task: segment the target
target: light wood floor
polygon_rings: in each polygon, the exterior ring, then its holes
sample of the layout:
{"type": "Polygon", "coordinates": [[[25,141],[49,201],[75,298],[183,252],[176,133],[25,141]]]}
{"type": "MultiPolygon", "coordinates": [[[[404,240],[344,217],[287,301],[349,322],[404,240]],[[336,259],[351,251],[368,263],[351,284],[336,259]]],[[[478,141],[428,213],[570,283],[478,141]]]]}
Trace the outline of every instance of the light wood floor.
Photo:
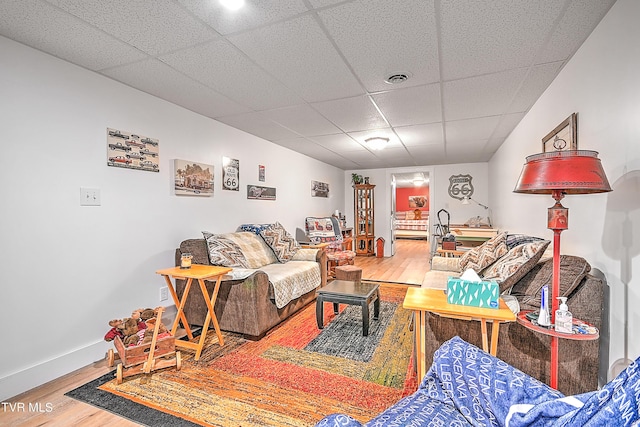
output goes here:
{"type": "MultiPolygon", "coordinates": [[[[99,361],[8,400],[0,409],[0,426],[85,426],[89,427],[108,425],[112,427],[125,427],[139,425],[111,413],[64,396],[65,393],[110,371],[105,361],[99,361]],[[18,406],[12,411],[7,402],[17,405],[24,405],[22,409],[18,406]],[[36,410],[29,411],[29,404],[36,410]]],[[[366,257],[356,257],[356,265],[363,267],[363,278],[391,282],[421,284],[424,276],[429,268],[429,246],[427,241],[403,239],[397,241],[395,256],[386,258],[366,257]]]]}
{"type": "Polygon", "coordinates": [[[396,251],[394,256],[384,258],[368,257],[356,257],[355,264],[363,269],[363,279],[365,279],[421,285],[426,272],[430,270],[429,255],[430,257],[429,244],[427,240],[410,239],[398,239],[396,242],[396,251]]]}

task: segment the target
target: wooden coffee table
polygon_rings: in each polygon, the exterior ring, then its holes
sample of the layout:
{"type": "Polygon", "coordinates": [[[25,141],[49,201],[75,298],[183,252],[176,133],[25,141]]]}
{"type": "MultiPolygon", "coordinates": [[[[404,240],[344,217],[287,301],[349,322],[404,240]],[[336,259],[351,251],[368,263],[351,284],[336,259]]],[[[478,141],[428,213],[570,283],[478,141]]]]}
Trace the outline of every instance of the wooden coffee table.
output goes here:
{"type": "Polygon", "coordinates": [[[324,302],[333,302],[334,314],[338,314],[338,308],[339,304],[358,305],[362,306],[363,332],[363,336],[368,336],[369,328],[369,303],[374,302],[374,319],[378,321],[380,308],[379,285],[375,284],[340,280],[335,280],[317,291],[316,312],[317,324],[319,329],[323,329],[324,325],[324,302]]]}

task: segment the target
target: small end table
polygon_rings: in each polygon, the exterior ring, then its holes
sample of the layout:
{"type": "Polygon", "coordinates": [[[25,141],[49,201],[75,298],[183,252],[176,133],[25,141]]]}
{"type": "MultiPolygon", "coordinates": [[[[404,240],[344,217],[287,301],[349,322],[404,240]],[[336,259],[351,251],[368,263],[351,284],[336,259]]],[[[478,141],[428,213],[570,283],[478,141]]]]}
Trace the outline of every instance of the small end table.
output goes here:
{"type": "Polygon", "coordinates": [[[170,293],[177,308],[177,313],[170,333],[174,336],[181,321],[189,339],[193,340],[193,334],[184,313],[184,307],[193,279],[198,281],[203,296],[208,310],[202,329],[199,341],[195,343],[188,341],[176,340],[174,346],[194,350],[196,350],[194,360],[199,360],[204,345],[209,323],[212,322],[219,341],[220,346],[224,346],[224,340],[220,330],[214,308],[220,286],[222,276],[233,270],[231,268],[206,265],[192,264],[191,268],[185,269],[177,267],[155,271],[164,277],[170,293]],[[170,278],[186,280],[185,290],[180,301],[170,278]],[[209,297],[204,281],[207,280],[215,280],[215,285],[211,297],[209,297]]]}
{"type": "MultiPolygon", "coordinates": [[[[526,328],[535,332],[550,336],[552,341],[550,363],[550,387],[557,390],[559,360],[558,353],[558,345],[557,340],[561,338],[572,340],[586,341],[599,339],[599,331],[596,330],[596,334],[569,334],[555,331],[553,327],[548,328],[533,324],[526,316],[533,310],[520,311],[517,317],[517,322],[526,328]]],[[[573,317],[573,323],[585,323],[573,317]]]]}
{"type": "Polygon", "coordinates": [[[418,381],[421,381],[426,372],[426,365],[424,355],[424,347],[426,340],[426,312],[431,312],[442,316],[465,320],[480,320],[481,326],[483,351],[496,355],[500,322],[514,322],[517,318],[500,297],[498,309],[476,307],[453,304],[448,304],[445,292],[441,289],[410,287],[405,296],[403,307],[414,311],[419,327],[415,327],[416,360],[418,381]],[[491,347],[489,351],[487,328],[487,320],[492,321],[491,347]]]}

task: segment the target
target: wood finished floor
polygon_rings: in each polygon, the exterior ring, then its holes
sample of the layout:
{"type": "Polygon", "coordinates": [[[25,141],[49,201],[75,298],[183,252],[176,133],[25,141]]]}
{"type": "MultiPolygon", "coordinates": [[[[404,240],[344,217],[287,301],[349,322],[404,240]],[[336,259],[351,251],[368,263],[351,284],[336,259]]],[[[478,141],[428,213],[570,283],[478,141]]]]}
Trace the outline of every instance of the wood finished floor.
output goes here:
{"type": "MultiPolygon", "coordinates": [[[[0,426],[85,426],[90,427],[108,425],[112,427],[126,427],[139,425],[118,416],[65,396],[65,393],[110,371],[105,361],[99,361],[10,399],[7,402],[24,404],[27,410],[30,403],[41,406],[43,412],[23,410],[11,411],[8,404],[0,408],[0,426]],[[51,412],[44,412],[48,404],[51,408],[51,412]]],[[[383,258],[369,257],[357,257],[355,264],[363,268],[363,278],[388,282],[421,284],[424,276],[429,268],[429,243],[425,240],[402,239],[397,241],[396,254],[392,257],[383,258]]]]}

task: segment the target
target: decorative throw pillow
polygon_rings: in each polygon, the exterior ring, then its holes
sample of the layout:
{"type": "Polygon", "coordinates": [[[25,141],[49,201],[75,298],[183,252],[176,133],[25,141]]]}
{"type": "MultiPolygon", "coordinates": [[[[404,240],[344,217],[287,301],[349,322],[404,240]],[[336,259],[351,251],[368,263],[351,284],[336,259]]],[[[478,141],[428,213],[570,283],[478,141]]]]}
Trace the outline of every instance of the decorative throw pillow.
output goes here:
{"type": "Polygon", "coordinates": [[[290,260],[300,248],[299,244],[297,242],[284,228],[279,222],[277,222],[260,231],[260,235],[271,248],[279,261],[284,263],[290,260]]]}
{"type": "Polygon", "coordinates": [[[535,242],[517,246],[512,249],[484,272],[483,280],[494,280],[499,283],[501,293],[510,290],[516,282],[517,282],[536,265],[550,241],[545,241],[535,242]]]}
{"type": "MultiPolygon", "coordinates": [[[[551,285],[553,272],[553,259],[539,263],[520,280],[513,287],[511,294],[519,297],[523,297],[523,302],[532,304],[538,308],[540,304],[540,289],[546,284],[551,285]]],[[[584,258],[570,255],[560,255],[560,296],[569,296],[578,286],[591,269],[590,265],[584,258]]]]}
{"type": "Polygon", "coordinates": [[[414,220],[415,218],[415,212],[411,211],[407,211],[405,215],[405,219],[408,220],[414,220]]]}
{"type": "MultiPolygon", "coordinates": [[[[314,244],[337,242],[338,238],[335,230],[336,224],[335,225],[330,217],[306,217],[305,223],[306,233],[311,243],[314,244]]],[[[343,234],[337,233],[341,236],[343,234]]]]}
{"type": "Polygon", "coordinates": [[[223,235],[215,235],[209,232],[203,231],[203,235],[206,241],[209,253],[209,260],[212,265],[216,265],[228,267],[250,268],[248,262],[239,245],[223,235]]]}
{"type": "Polygon", "coordinates": [[[508,249],[506,243],[506,231],[495,236],[481,245],[468,251],[461,257],[460,264],[462,271],[464,271],[470,268],[479,273],[484,269],[494,263],[508,252],[508,249]]]}
{"type": "Polygon", "coordinates": [[[523,234],[508,234],[506,238],[506,244],[509,250],[510,250],[519,245],[544,240],[544,239],[536,237],[523,234]]]}

